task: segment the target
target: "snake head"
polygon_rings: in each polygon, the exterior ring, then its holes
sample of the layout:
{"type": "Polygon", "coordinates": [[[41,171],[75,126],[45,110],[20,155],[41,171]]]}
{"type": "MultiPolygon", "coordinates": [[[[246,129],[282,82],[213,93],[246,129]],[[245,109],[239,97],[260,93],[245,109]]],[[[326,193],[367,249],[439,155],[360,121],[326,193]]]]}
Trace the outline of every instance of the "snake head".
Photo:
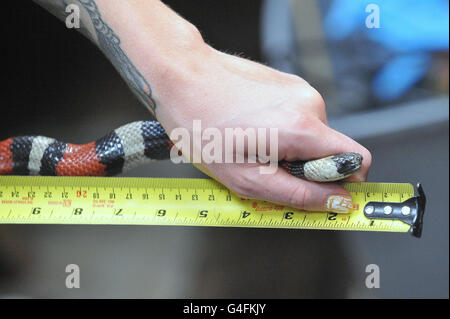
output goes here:
{"type": "Polygon", "coordinates": [[[361,154],[352,152],[347,152],[349,153],[344,153],[333,156],[332,159],[334,162],[336,166],[337,170],[338,173],[344,176],[348,176],[354,173],[360,169],[361,167],[362,162],[363,158],[361,154]]]}

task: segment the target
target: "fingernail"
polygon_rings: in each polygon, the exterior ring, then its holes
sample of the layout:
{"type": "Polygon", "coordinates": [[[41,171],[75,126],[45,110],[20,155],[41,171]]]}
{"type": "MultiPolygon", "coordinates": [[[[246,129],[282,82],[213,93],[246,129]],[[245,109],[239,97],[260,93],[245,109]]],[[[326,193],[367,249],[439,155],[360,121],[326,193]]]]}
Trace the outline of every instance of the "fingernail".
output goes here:
{"type": "Polygon", "coordinates": [[[352,198],[348,196],[337,195],[333,195],[328,197],[326,204],[326,210],[330,212],[339,213],[350,213],[350,212],[354,207],[352,198]]]}

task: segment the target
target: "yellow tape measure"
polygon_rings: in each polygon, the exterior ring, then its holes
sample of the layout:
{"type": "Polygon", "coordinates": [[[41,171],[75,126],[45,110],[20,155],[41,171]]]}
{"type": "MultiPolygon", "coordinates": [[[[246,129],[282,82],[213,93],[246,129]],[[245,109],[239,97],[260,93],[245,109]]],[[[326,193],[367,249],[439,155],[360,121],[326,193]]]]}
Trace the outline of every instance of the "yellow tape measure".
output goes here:
{"type": "Polygon", "coordinates": [[[425,203],[425,197],[419,184],[419,196],[414,198],[414,188],[411,184],[397,183],[344,183],[343,186],[353,195],[355,210],[349,214],[321,213],[307,212],[262,201],[243,199],[235,195],[222,185],[212,180],[201,179],[77,177],[46,177],[0,176],[0,224],[82,224],[204,226],[245,227],[301,229],[317,229],[404,232],[412,232],[415,236],[420,237],[425,203]]]}

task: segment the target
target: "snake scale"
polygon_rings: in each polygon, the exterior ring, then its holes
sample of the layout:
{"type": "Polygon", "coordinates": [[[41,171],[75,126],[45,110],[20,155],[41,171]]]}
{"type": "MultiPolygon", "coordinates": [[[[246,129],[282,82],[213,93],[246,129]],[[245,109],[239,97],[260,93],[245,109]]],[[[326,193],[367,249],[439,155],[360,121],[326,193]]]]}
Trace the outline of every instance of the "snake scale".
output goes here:
{"type": "MultiPolygon", "coordinates": [[[[150,161],[169,159],[173,144],[159,122],[155,121],[137,121],[120,127],[93,142],[81,145],[66,143],[51,138],[40,136],[23,136],[10,138],[0,142],[0,175],[34,175],[57,176],[113,176],[150,161]]],[[[316,160],[288,162],[284,160],[280,161],[278,165],[297,177],[320,182],[334,181],[346,178],[361,168],[362,156],[357,153],[344,153],[316,160]]]]}

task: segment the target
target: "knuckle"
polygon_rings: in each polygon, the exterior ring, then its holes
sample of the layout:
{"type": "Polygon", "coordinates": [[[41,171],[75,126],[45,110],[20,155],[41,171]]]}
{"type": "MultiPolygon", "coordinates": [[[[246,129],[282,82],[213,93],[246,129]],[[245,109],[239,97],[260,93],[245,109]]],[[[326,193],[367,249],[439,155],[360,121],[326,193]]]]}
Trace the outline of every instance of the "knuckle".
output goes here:
{"type": "Polygon", "coordinates": [[[307,96],[309,100],[313,106],[320,107],[325,106],[325,104],[324,100],[322,96],[316,89],[311,86],[310,86],[308,91],[307,92],[308,95],[307,96]]]}
{"type": "Polygon", "coordinates": [[[235,193],[241,197],[252,197],[254,194],[254,184],[249,176],[244,174],[239,174],[233,178],[229,184],[229,186],[235,193]]]}
{"type": "Polygon", "coordinates": [[[297,184],[294,188],[289,197],[289,204],[293,206],[298,208],[303,209],[306,207],[308,202],[311,197],[311,194],[308,188],[301,184],[297,184]]]}
{"type": "Polygon", "coordinates": [[[320,114],[326,114],[326,105],[324,100],[322,96],[318,93],[318,97],[316,98],[316,102],[314,103],[315,107],[320,114]]]}
{"type": "Polygon", "coordinates": [[[325,108],[325,104],[324,100],[322,96],[316,89],[309,85],[305,87],[304,86],[303,90],[299,90],[300,97],[303,103],[308,105],[314,108],[320,109],[321,108],[325,108]]]}
{"type": "Polygon", "coordinates": [[[298,110],[306,110],[317,116],[323,118],[326,114],[326,105],[324,100],[321,94],[314,88],[307,83],[308,82],[303,81],[303,83],[298,83],[294,84],[294,94],[296,105],[298,110]]]}

